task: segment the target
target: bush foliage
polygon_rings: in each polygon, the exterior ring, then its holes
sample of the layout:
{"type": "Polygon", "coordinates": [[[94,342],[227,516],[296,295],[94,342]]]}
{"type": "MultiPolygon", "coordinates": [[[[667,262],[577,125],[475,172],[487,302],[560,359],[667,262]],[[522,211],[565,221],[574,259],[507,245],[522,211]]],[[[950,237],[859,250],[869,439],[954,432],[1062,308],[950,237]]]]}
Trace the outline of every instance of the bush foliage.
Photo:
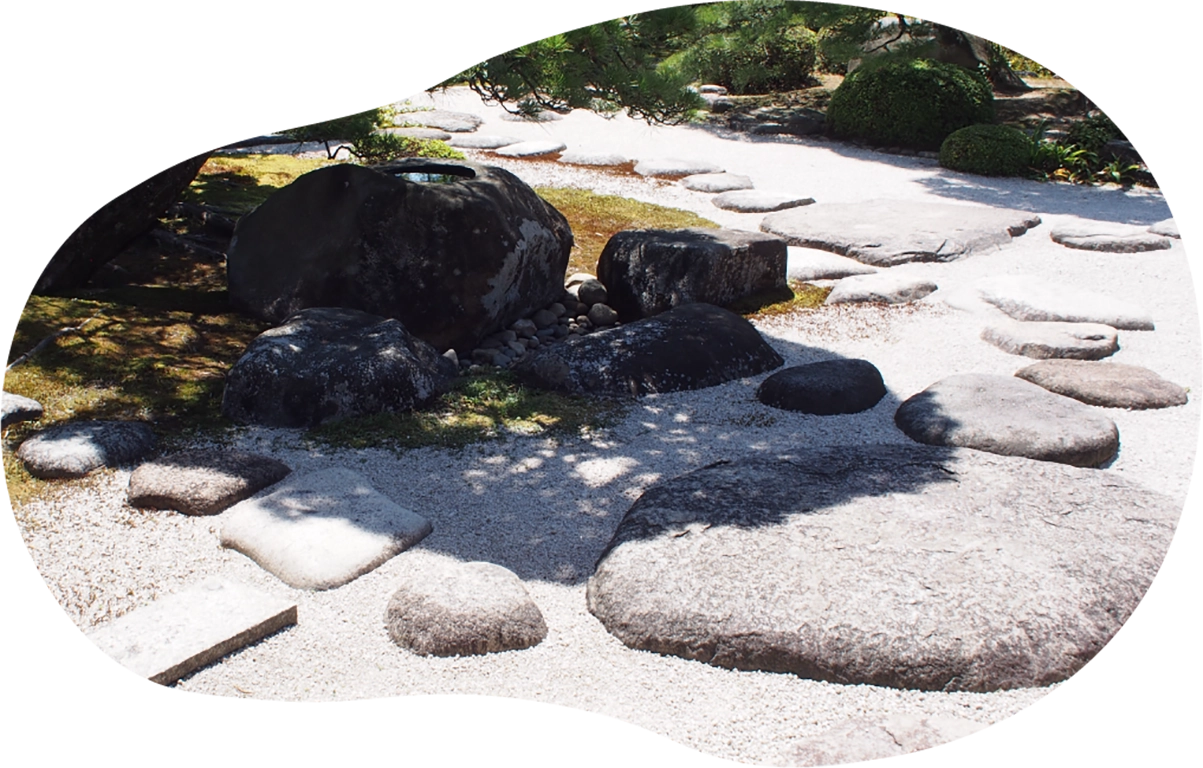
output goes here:
{"type": "Polygon", "coordinates": [[[1020,176],[1028,172],[1033,150],[1033,141],[1020,130],[1004,125],[978,124],[956,130],[946,138],[940,148],[939,159],[940,165],[948,169],[988,176],[1020,176]]]}

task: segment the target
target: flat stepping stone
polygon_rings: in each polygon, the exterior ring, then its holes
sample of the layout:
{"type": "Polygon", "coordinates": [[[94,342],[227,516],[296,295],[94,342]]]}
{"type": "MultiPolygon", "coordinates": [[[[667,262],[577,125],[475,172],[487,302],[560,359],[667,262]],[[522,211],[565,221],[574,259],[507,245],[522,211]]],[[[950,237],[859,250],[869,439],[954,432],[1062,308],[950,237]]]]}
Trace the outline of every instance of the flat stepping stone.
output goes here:
{"type": "Polygon", "coordinates": [[[2,416],[0,416],[0,428],[6,428],[11,425],[22,422],[40,419],[45,411],[42,404],[30,398],[4,391],[0,397],[0,407],[2,407],[2,416]]]}
{"type": "Polygon", "coordinates": [[[1075,289],[1061,285],[1050,285],[1045,281],[1019,276],[1000,276],[978,283],[977,291],[980,298],[1016,320],[1034,322],[1098,323],[1122,330],[1154,330],[1154,320],[1145,310],[1130,303],[1089,291],[1075,289]]]}
{"type": "Polygon", "coordinates": [[[759,401],[772,407],[816,415],[850,414],[865,411],[876,405],[887,392],[879,370],[870,361],[858,359],[838,359],[787,368],[770,375],[758,388],[756,396],[759,401]]]}
{"type": "Polygon", "coordinates": [[[484,150],[495,149],[519,143],[520,139],[512,137],[490,134],[456,134],[448,142],[452,147],[484,150]]]}
{"type": "Polygon", "coordinates": [[[1054,394],[1034,384],[1014,377],[983,374],[961,374],[944,378],[903,402],[895,414],[895,424],[913,440],[928,445],[971,448],[987,452],[1083,467],[1097,467],[1114,458],[1119,446],[1119,432],[1113,421],[1103,414],[1069,398],[1054,394]]]}
{"type": "Polygon", "coordinates": [[[517,114],[510,112],[506,112],[501,115],[501,119],[508,122],[518,122],[539,123],[552,122],[562,120],[563,116],[556,112],[549,110],[545,110],[532,114],[517,114]]]}
{"type": "Polygon", "coordinates": [[[440,129],[427,127],[390,127],[382,130],[381,133],[389,134],[421,140],[432,140],[447,141],[453,137],[451,133],[440,129]]]}
{"type": "Polygon", "coordinates": [[[722,193],[713,198],[712,203],[720,209],[744,213],[763,213],[772,212],[814,204],[814,199],[809,197],[762,191],[750,190],[736,190],[722,193]]]}
{"type": "Polygon", "coordinates": [[[293,602],[276,598],[240,584],[222,579],[210,579],[196,586],[162,598],[122,616],[89,633],[88,637],[102,650],[135,674],[160,684],[169,685],[189,674],[297,622],[297,606],[293,602]]]}
{"type": "Polygon", "coordinates": [[[341,466],[304,475],[290,477],[269,494],[240,502],[224,514],[221,530],[221,545],[243,553],[291,587],[319,590],[337,588],[372,570],[422,540],[433,530],[430,521],[400,506],[374,489],[362,475],[341,466]]]}
{"type": "Polygon", "coordinates": [[[280,481],[292,471],[288,466],[272,458],[240,451],[214,450],[189,450],[161,457],[141,465],[131,474],[128,490],[129,505],[139,508],[172,509],[188,515],[214,515],[280,481]]]}
{"type": "Polygon", "coordinates": [[[16,455],[31,475],[40,478],[78,478],[103,467],[115,467],[135,461],[155,448],[156,439],[152,428],[144,422],[126,421],[83,421],[52,426],[26,439],[18,449],[16,455]]]}
{"type": "Polygon", "coordinates": [[[1185,240],[1187,234],[1193,235],[1192,240],[1198,240],[1199,232],[1203,232],[1203,226],[1199,225],[1199,217],[1195,215],[1187,215],[1187,217],[1175,217],[1160,221],[1148,228],[1152,234],[1164,237],[1171,237],[1175,240],[1185,240]]]}
{"type": "Polygon", "coordinates": [[[884,723],[868,718],[858,717],[842,722],[819,735],[803,741],[791,754],[796,765],[811,766],[824,766],[873,760],[920,751],[944,744],[969,735],[986,727],[983,723],[963,718],[944,716],[922,717],[906,714],[890,715],[884,723]]]}
{"type": "Polygon", "coordinates": [[[718,463],[652,486],[628,509],[587,584],[587,606],[609,632],[630,647],[736,669],[787,673],[830,682],[940,691],[984,691],[1045,686],[1072,676],[1117,632],[1147,590],[1162,561],[1181,510],[1181,503],[1110,473],[974,451],[913,445],[805,447],[789,458],[747,457],[718,463]]]}
{"type": "Polygon", "coordinates": [[[787,250],[787,277],[802,281],[825,280],[836,280],[856,275],[875,274],[877,269],[849,258],[828,252],[789,246],[787,250]]]}
{"type": "Polygon", "coordinates": [[[723,172],[721,173],[706,173],[690,175],[681,179],[679,183],[688,190],[710,193],[720,193],[737,190],[748,190],[753,188],[751,177],[723,172]]]}
{"type": "Polygon", "coordinates": [[[631,162],[630,158],[620,154],[604,152],[588,152],[579,150],[564,152],[557,160],[565,164],[598,167],[611,167],[624,165],[631,162]]]}
{"type": "Polygon", "coordinates": [[[1095,406],[1138,410],[1163,408],[1184,405],[1188,400],[1187,390],[1146,368],[1116,363],[1099,363],[1074,360],[1047,360],[1021,369],[1014,375],[1055,393],[1095,406]]]}
{"type": "Polygon", "coordinates": [[[400,576],[400,585],[388,604],[385,621],[389,636],[399,646],[425,656],[465,656],[523,649],[536,645],[546,637],[548,631],[543,616],[516,574],[495,563],[440,560],[409,565],[400,576]]]}
{"type": "Polygon", "coordinates": [[[431,110],[427,111],[417,111],[405,114],[404,120],[421,126],[440,129],[452,133],[463,133],[475,131],[483,123],[483,119],[474,114],[444,110],[431,110]]]}
{"type": "Polygon", "coordinates": [[[654,177],[678,178],[697,174],[722,173],[724,169],[710,162],[672,158],[652,158],[638,161],[633,170],[640,175],[654,177]]]}
{"type": "Polygon", "coordinates": [[[565,143],[552,140],[526,141],[513,144],[495,150],[496,155],[520,158],[545,156],[562,152],[566,147],[565,143]]]}
{"type": "Polygon", "coordinates": [[[1016,322],[988,326],[982,330],[981,338],[1008,353],[1038,359],[1057,359],[1098,360],[1109,356],[1118,351],[1118,333],[1114,327],[1096,323],[1038,322],[1016,322]]]}
{"type": "Polygon", "coordinates": [[[828,204],[790,209],[770,214],[761,222],[760,229],[785,238],[792,245],[831,251],[876,266],[887,266],[916,261],[948,262],[963,258],[979,251],[996,249],[1040,223],[1040,218],[1032,213],[1007,209],[897,200],[879,200],[863,203],[828,204]]]}
{"type": "Polygon", "coordinates": [[[1055,242],[1072,249],[1119,253],[1133,253],[1169,249],[1172,245],[1170,238],[1152,233],[1147,228],[1102,222],[1092,222],[1061,225],[1050,230],[1050,238],[1055,242]]]}
{"type": "Polygon", "coordinates": [[[856,275],[844,278],[838,281],[825,301],[827,305],[847,303],[874,303],[897,304],[907,303],[921,299],[937,290],[937,285],[929,280],[912,276],[881,272],[876,274],[856,275]]]}

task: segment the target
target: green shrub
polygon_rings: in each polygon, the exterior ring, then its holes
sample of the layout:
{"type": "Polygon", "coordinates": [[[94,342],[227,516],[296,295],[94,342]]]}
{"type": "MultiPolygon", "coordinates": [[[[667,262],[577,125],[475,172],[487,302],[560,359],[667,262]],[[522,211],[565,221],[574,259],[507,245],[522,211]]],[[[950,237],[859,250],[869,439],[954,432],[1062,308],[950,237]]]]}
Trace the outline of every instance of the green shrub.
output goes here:
{"type": "Polygon", "coordinates": [[[941,145],[939,156],[940,165],[948,169],[988,176],[1019,176],[1028,172],[1034,149],[1032,140],[1020,130],[1005,125],[978,124],[959,129],[950,134],[941,145]]]}
{"type": "Polygon", "coordinates": [[[420,139],[388,133],[371,133],[353,141],[353,153],[360,162],[370,164],[390,161],[405,157],[416,157],[446,159],[464,159],[464,155],[443,141],[420,139]]]}
{"type": "Polygon", "coordinates": [[[980,74],[958,66],[924,59],[886,63],[872,69],[860,68],[849,74],[832,94],[827,113],[828,129],[837,137],[863,139],[878,145],[911,147],[918,149],[937,149],[948,135],[958,129],[974,124],[991,122],[994,116],[993,93],[987,80],[980,74]]]}
{"type": "Polygon", "coordinates": [[[679,67],[695,81],[723,85],[735,94],[759,94],[800,89],[812,84],[816,58],[816,34],[800,25],[780,27],[764,33],[749,29],[708,35],[683,52],[679,59],[679,67]]]}
{"type": "Polygon", "coordinates": [[[372,133],[377,127],[392,122],[387,109],[379,108],[332,120],[299,127],[281,132],[286,136],[300,142],[315,141],[330,141],[337,140],[353,142],[357,139],[372,133]]]}
{"type": "Polygon", "coordinates": [[[1098,114],[1072,123],[1067,130],[1067,141],[1096,154],[1100,152],[1106,143],[1121,136],[1117,126],[1104,114],[1098,114]]]}

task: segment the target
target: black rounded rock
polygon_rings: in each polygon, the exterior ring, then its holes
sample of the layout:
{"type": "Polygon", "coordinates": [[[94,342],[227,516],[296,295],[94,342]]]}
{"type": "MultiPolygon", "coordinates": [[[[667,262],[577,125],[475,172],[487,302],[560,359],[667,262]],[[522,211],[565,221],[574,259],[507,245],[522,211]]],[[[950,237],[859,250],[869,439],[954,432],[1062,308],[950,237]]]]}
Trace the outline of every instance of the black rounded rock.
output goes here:
{"type": "Polygon", "coordinates": [[[869,361],[859,359],[838,359],[787,368],[768,377],[757,390],[757,399],[768,406],[815,415],[831,415],[856,413],[871,409],[887,392],[879,370],[869,361]]]}

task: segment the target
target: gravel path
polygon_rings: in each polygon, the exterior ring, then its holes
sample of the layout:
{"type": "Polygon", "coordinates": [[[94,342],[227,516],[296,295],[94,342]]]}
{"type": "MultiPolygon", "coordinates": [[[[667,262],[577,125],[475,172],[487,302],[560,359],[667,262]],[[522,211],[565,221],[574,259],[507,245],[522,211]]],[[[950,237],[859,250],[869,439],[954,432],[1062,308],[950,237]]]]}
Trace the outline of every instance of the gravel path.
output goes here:
{"type": "MultiPolygon", "coordinates": [[[[489,694],[558,703],[622,719],[706,753],[743,762],[789,764],[806,741],[855,717],[877,722],[898,714],[997,722],[1042,698],[1049,689],[947,694],[828,684],[776,674],[730,671],[626,648],[585,610],[585,580],[625,510],[649,485],[719,459],[753,453],[777,455],[805,445],[908,441],[891,420],[898,403],[947,374],[974,372],[1010,374],[1027,363],[978,339],[983,318],[943,305],[941,294],[996,273],[1032,275],[1053,283],[1116,295],[1152,311],[1157,331],[1123,332],[1115,362],[1146,366],[1194,392],[1200,391],[1199,323],[1184,250],[1177,240],[1170,250],[1132,255],[1071,251],[1051,242],[1046,232],[1054,223],[1079,219],[1149,224],[1170,216],[1160,193],[974,178],[948,173],[929,160],[886,155],[819,141],[723,139],[698,128],[652,128],[620,118],[607,122],[587,113],[540,125],[507,122],[466,93],[437,94],[439,107],[476,111],[487,118],[479,132],[564,140],[570,149],[619,151],[633,157],[670,156],[721,162],[728,171],[750,176],[759,188],[806,194],[821,203],[894,198],[1001,205],[1039,212],[1045,223],[1001,249],[949,264],[915,264],[894,268],[928,276],[942,288],[926,301],[905,307],[842,306],[761,322],[758,327],[790,365],[838,356],[868,358],[881,370],[890,393],[871,411],[850,416],[816,417],[768,409],[752,397],[761,376],[697,392],[645,397],[611,428],[580,438],[513,437],[456,451],[334,451],[307,445],[296,431],[247,428],[233,434],[232,445],[278,457],[298,472],[341,464],[364,473],[381,492],[433,521],[435,532],[404,558],[451,558],[497,562],[519,574],[546,618],[549,637],[535,648],[480,657],[436,659],[415,657],[392,645],[382,627],[397,560],[329,593],[292,590],[241,555],[218,546],[219,518],[191,518],[174,513],[133,510],[123,503],[129,471],[103,472],[21,512],[33,522],[25,540],[50,588],[77,626],[86,629],[211,575],[225,576],[299,603],[299,624],[180,681],[181,690],[240,697],[316,701],[449,693],[489,694]]],[[[1200,406],[1194,398],[1184,407],[1144,412],[1108,411],[1122,435],[1121,454],[1107,469],[1184,501],[1194,460],[1200,406]]],[[[509,160],[473,150],[474,157],[512,170],[532,185],[576,186],[692,210],[726,226],[755,230],[762,215],[724,212],[710,204],[711,195],[627,174],[573,169],[549,161],[509,160]]]]}

